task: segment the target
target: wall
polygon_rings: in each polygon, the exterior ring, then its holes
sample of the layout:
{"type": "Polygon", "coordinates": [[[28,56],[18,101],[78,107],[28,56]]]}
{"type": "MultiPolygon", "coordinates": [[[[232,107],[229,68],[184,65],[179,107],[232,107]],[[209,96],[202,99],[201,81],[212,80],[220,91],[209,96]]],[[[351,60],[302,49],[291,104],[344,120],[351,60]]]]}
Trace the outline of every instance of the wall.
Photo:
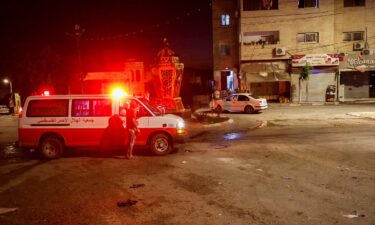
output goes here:
{"type": "Polygon", "coordinates": [[[252,60],[277,59],[288,59],[291,55],[280,56],[276,56],[273,51],[275,47],[285,47],[287,51],[291,54],[333,53],[335,48],[331,45],[334,41],[334,0],[320,0],[320,8],[297,8],[297,1],[283,0],[279,0],[279,10],[242,11],[240,25],[240,35],[245,32],[264,31],[279,31],[280,39],[279,44],[267,45],[241,45],[241,60],[252,60]],[[319,32],[319,43],[297,43],[297,34],[303,32],[319,32]]]}
{"type": "Polygon", "coordinates": [[[212,0],[212,18],[213,40],[213,54],[214,70],[224,70],[225,68],[234,69],[238,64],[239,47],[238,44],[238,28],[237,17],[238,9],[236,0],[231,1],[227,0],[212,0]],[[220,24],[221,20],[221,14],[230,14],[230,26],[223,26],[220,24]],[[220,45],[230,45],[230,55],[226,56],[222,56],[220,53],[220,45]]]}
{"type": "Polygon", "coordinates": [[[334,28],[335,38],[335,43],[339,43],[335,47],[335,51],[348,53],[353,52],[353,42],[344,42],[342,38],[342,32],[359,31],[365,31],[366,26],[368,30],[368,43],[371,49],[375,49],[375,26],[374,28],[375,20],[375,1],[371,0],[366,0],[366,7],[343,7],[343,0],[335,0],[335,24],[334,28]]]}

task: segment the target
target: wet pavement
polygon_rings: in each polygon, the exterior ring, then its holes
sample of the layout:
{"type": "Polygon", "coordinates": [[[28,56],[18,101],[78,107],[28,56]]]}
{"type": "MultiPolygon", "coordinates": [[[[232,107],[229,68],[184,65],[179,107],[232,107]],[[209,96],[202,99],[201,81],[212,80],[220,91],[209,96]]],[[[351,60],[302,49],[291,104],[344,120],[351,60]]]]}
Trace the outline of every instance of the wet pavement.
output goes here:
{"type": "MultiPolygon", "coordinates": [[[[9,130],[17,131],[9,126],[3,128],[0,116],[0,155],[5,157],[0,160],[0,207],[17,210],[0,216],[0,224],[148,224],[152,225],[179,224],[208,224],[216,225],[227,224],[309,225],[354,224],[360,225],[375,224],[372,216],[375,212],[373,191],[374,183],[374,163],[375,158],[372,139],[375,126],[375,121],[368,119],[371,108],[313,107],[281,108],[258,114],[223,114],[234,121],[207,126],[198,123],[186,124],[192,129],[188,141],[180,148],[178,153],[162,157],[137,156],[135,160],[114,157],[106,158],[87,153],[81,149],[75,153],[71,153],[58,160],[32,160],[34,154],[29,154],[16,147],[15,140],[11,139],[9,130]],[[355,111],[362,113],[347,115],[355,111]]],[[[16,120],[8,119],[16,128],[16,120]]]]}
{"type": "MultiPolygon", "coordinates": [[[[284,127],[286,128],[292,124],[294,126],[298,125],[303,126],[309,124],[318,124],[322,125],[323,123],[327,126],[336,126],[336,120],[343,119],[348,123],[355,123],[359,119],[374,120],[375,116],[373,105],[351,107],[346,105],[339,105],[337,106],[321,106],[287,107],[279,107],[271,108],[262,113],[256,114],[250,114],[234,113],[236,114],[225,113],[221,114],[220,123],[201,123],[190,119],[186,121],[187,129],[189,130],[189,134],[187,138],[187,142],[210,142],[215,144],[214,149],[219,149],[223,148],[233,141],[240,140],[251,139],[251,135],[253,130],[267,126],[270,127],[284,127]],[[327,110],[333,111],[328,114],[321,114],[318,110],[327,110]]],[[[17,147],[17,141],[18,137],[17,133],[18,117],[14,116],[0,116],[0,159],[14,160],[17,159],[34,159],[36,156],[35,152],[31,152],[17,147]]],[[[82,155],[93,156],[97,153],[87,154],[83,151],[67,155],[71,156],[82,155]]],[[[209,116],[216,117],[216,114],[206,114],[209,116]]]]}

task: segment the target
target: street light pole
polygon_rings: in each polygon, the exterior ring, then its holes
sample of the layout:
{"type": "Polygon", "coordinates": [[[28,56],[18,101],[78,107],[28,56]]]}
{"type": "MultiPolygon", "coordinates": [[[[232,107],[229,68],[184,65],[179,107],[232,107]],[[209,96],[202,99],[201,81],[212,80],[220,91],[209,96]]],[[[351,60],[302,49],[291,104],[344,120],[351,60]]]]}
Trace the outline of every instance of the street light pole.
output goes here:
{"type": "Polygon", "coordinates": [[[12,82],[8,79],[4,79],[3,82],[5,83],[9,83],[10,88],[10,92],[11,96],[13,95],[12,84],[12,82]]]}

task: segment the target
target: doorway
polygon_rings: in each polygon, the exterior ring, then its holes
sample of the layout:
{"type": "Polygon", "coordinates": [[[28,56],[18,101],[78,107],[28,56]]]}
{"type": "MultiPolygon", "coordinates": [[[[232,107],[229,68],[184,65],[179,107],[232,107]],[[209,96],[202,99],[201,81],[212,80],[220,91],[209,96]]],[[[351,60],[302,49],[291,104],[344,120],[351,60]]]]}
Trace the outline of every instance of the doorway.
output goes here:
{"type": "Polygon", "coordinates": [[[226,71],[221,71],[221,90],[228,90],[234,91],[234,76],[233,71],[229,71],[230,70],[226,71]]]}
{"type": "Polygon", "coordinates": [[[370,98],[374,98],[375,96],[375,71],[370,71],[369,78],[369,96],[370,98]]]}

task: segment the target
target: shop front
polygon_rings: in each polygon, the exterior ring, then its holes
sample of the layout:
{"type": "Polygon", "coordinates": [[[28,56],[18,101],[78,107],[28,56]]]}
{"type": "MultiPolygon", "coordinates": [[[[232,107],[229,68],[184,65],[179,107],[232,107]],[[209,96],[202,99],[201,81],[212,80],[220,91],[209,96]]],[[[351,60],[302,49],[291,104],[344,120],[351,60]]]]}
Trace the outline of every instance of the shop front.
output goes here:
{"type": "Polygon", "coordinates": [[[241,74],[245,79],[246,83],[243,88],[246,91],[258,96],[266,99],[271,102],[289,102],[290,96],[290,81],[289,66],[288,61],[284,60],[285,61],[271,61],[249,62],[243,63],[241,66],[241,74]]]}
{"type": "Polygon", "coordinates": [[[339,101],[357,101],[362,100],[371,99],[375,98],[375,55],[346,55],[344,61],[340,63],[340,76],[339,101]]]}
{"type": "Polygon", "coordinates": [[[331,102],[337,100],[337,86],[338,78],[337,74],[339,63],[339,55],[335,54],[308,54],[304,55],[293,55],[292,58],[291,83],[291,98],[292,102],[331,102]],[[308,65],[312,66],[308,80],[300,80],[300,73],[303,67],[308,64],[308,65]]]}

